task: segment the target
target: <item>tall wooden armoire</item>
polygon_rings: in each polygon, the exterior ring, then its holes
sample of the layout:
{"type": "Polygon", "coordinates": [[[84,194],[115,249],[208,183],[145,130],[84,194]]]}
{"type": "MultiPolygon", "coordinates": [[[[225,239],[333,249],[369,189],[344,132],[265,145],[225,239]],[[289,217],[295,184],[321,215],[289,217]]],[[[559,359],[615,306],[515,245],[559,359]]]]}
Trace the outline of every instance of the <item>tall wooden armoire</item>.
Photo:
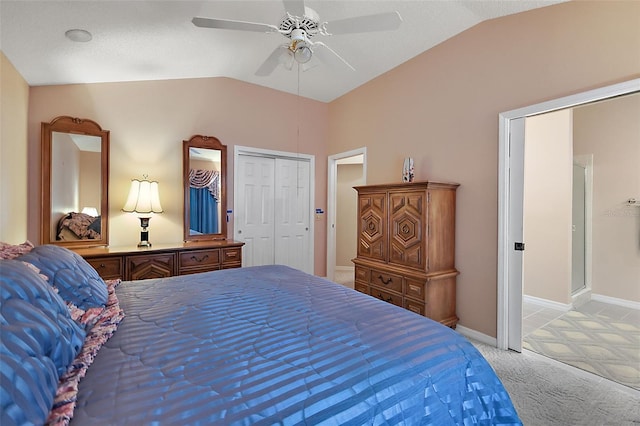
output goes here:
{"type": "Polygon", "coordinates": [[[358,239],[357,256],[353,261],[355,265],[355,289],[455,328],[458,320],[456,313],[456,278],[459,273],[455,267],[455,228],[456,190],[459,184],[427,181],[407,183],[361,186],[355,187],[358,193],[358,239]]]}

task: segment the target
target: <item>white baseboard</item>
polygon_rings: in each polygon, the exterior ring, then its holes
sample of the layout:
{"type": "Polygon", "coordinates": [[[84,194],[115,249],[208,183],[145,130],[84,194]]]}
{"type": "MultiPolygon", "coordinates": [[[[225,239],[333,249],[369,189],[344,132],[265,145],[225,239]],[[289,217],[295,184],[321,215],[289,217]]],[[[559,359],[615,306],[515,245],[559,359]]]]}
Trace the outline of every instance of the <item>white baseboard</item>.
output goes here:
{"type": "MultiPolygon", "coordinates": [[[[540,298],[532,296],[524,295],[523,297],[523,301],[529,303],[539,306],[558,310],[562,310],[567,312],[575,306],[579,306],[584,303],[586,303],[586,301],[577,302],[577,300],[570,304],[565,304],[540,298]]],[[[592,293],[590,296],[590,300],[624,307],[632,309],[640,310],[640,302],[637,302],[608,296],[592,293]]]]}
{"type": "Polygon", "coordinates": [[[625,307],[633,309],[640,310],[640,302],[638,302],[617,298],[612,297],[598,294],[592,294],[591,300],[625,307]]]}
{"type": "Polygon", "coordinates": [[[355,267],[353,266],[335,266],[335,271],[346,272],[355,272],[355,267]]]}
{"type": "Polygon", "coordinates": [[[469,328],[459,325],[457,325],[455,330],[459,333],[466,337],[497,348],[497,339],[469,328]]]}
{"type": "Polygon", "coordinates": [[[560,310],[567,312],[573,308],[573,303],[566,304],[549,300],[527,295],[523,295],[523,301],[529,303],[542,307],[553,309],[560,310]]]}

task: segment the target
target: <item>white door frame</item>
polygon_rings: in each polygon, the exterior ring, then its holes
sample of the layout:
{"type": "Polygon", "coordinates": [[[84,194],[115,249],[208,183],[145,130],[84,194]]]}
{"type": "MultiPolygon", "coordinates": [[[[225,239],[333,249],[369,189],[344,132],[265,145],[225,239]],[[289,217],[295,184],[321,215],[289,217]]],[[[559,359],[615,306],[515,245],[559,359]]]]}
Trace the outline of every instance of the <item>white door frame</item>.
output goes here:
{"type": "Polygon", "coordinates": [[[328,165],[327,200],[327,256],[326,275],[328,279],[333,280],[335,275],[336,251],[336,238],[335,229],[337,206],[337,174],[338,160],[359,155],[363,155],[363,180],[366,184],[367,151],[366,147],[362,147],[353,150],[328,156],[328,165]]]}
{"type": "MultiPolygon", "coordinates": [[[[311,271],[315,271],[315,226],[314,222],[315,214],[315,157],[314,155],[273,150],[235,145],[234,148],[234,165],[239,163],[237,158],[241,155],[246,155],[270,158],[280,158],[298,161],[309,161],[309,229],[309,243],[310,249],[308,254],[309,258],[308,261],[311,271]]],[[[237,192],[239,188],[238,178],[238,173],[234,172],[234,202],[233,211],[236,212],[236,201],[241,195],[237,192]]],[[[238,231],[234,225],[234,233],[238,231]]]]}
{"type": "MultiPolygon", "coordinates": [[[[522,299],[510,303],[520,303],[519,307],[510,306],[509,297],[510,291],[517,291],[522,289],[522,281],[508,280],[510,268],[510,263],[515,266],[518,260],[514,255],[513,247],[509,247],[509,240],[510,224],[515,218],[511,218],[509,204],[514,190],[521,195],[524,187],[509,187],[509,173],[523,175],[523,164],[510,164],[509,143],[520,144],[519,148],[524,148],[524,140],[510,140],[510,134],[511,120],[577,106],[614,97],[640,92],[640,78],[625,82],[513,110],[505,112],[499,114],[499,177],[498,224],[498,276],[497,291],[498,295],[497,308],[497,348],[506,349],[519,347],[522,343],[509,341],[509,328],[514,327],[522,328],[522,318],[510,317],[508,312],[521,311],[522,299]]],[[[519,219],[521,227],[523,218],[519,219]]]]}
{"type": "Polygon", "coordinates": [[[573,157],[573,163],[578,164],[585,168],[585,254],[585,288],[575,294],[572,294],[572,303],[575,305],[577,301],[581,300],[580,297],[585,294],[590,295],[592,289],[593,253],[593,192],[593,154],[585,154],[583,155],[577,155],[573,157]]]}

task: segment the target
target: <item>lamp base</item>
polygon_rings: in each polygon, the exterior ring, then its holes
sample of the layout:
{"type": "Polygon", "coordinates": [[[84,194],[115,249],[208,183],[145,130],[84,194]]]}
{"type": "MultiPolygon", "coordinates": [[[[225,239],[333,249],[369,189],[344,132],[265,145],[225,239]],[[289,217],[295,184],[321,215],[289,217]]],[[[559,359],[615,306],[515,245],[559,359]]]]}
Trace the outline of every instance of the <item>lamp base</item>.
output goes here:
{"type": "Polygon", "coordinates": [[[148,228],[150,218],[146,217],[140,217],[141,224],[142,230],[140,236],[140,240],[141,240],[137,246],[140,247],[150,247],[153,245],[148,241],[149,235],[149,231],[148,233],[147,226],[148,228]]]}

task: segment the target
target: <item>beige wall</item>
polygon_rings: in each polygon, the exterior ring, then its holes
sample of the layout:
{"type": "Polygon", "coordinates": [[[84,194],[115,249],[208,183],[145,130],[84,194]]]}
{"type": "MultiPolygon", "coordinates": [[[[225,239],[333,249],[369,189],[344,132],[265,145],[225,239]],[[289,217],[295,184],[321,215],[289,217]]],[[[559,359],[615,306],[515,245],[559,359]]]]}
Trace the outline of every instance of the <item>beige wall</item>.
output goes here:
{"type": "Polygon", "coordinates": [[[329,114],[329,155],[367,145],[367,183],[396,182],[403,158],[409,156],[414,158],[416,180],[450,180],[461,184],[457,195],[456,264],[461,273],[458,279],[457,310],[461,325],[496,337],[498,161],[498,113],[640,77],[640,2],[593,1],[564,3],[485,22],[433,48],[331,103],[329,114]]]}
{"type": "Polygon", "coordinates": [[[572,197],[572,150],[573,134],[571,109],[526,118],[525,127],[524,200],[523,231],[526,248],[523,258],[523,294],[565,304],[571,303],[572,197]]]}
{"type": "Polygon", "coordinates": [[[337,171],[336,198],[337,203],[336,218],[336,266],[350,267],[354,266],[351,260],[356,257],[357,252],[357,193],[352,187],[363,184],[363,164],[337,164],[337,171]]]}
{"type": "Polygon", "coordinates": [[[101,164],[101,153],[90,151],[80,151],[80,167],[79,171],[80,175],[79,190],[79,203],[78,207],[80,212],[85,207],[95,207],[100,214],[101,199],[100,191],[96,191],[96,188],[101,188],[101,176],[100,172],[101,164]]]}
{"type": "Polygon", "coordinates": [[[27,238],[27,213],[28,209],[27,196],[27,121],[29,94],[29,86],[2,52],[0,52],[0,198],[0,241],[16,244],[24,242],[27,238]]]}
{"type": "Polygon", "coordinates": [[[593,247],[592,292],[596,294],[632,301],[640,302],[640,207],[628,207],[624,202],[630,198],[640,199],[640,94],[637,94],[574,109],[574,151],[576,155],[593,153],[593,247]]]}
{"type": "MultiPolygon", "coordinates": [[[[197,79],[31,87],[28,128],[29,144],[37,154],[29,157],[30,203],[38,207],[29,213],[29,237],[38,241],[39,219],[39,163],[40,125],[62,115],[93,119],[110,132],[109,227],[111,245],[136,245],[139,239],[139,222],[135,216],[121,212],[132,178],[142,178],[143,174],[159,182],[164,213],[153,217],[149,230],[152,243],[175,243],[183,240],[183,225],[182,141],[196,134],[216,136],[228,147],[228,206],[233,207],[233,148],[237,145],[316,155],[315,202],[317,207],[326,208],[326,158],[328,105],[262,87],[224,78],[197,79]],[[300,106],[300,141],[297,138],[296,108],[300,106]]],[[[315,222],[315,274],[325,275],[326,261],[326,219],[315,222]]],[[[233,236],[233,223],[229,223],[229,235],[233,236]]]]}
{"type": "Polygon", "coordinates": [[[79,189],[80,185],[80,151],[77,146],[73,141],[70,134],[66,133],[55,132],[52,139],[51,158],[51,218],[50,229],[51,231],[50,240],[56,240],[57,224],[62,217],[70,212],[76,212],[80,211],[79,200],[80,193],[79,189]]]}

